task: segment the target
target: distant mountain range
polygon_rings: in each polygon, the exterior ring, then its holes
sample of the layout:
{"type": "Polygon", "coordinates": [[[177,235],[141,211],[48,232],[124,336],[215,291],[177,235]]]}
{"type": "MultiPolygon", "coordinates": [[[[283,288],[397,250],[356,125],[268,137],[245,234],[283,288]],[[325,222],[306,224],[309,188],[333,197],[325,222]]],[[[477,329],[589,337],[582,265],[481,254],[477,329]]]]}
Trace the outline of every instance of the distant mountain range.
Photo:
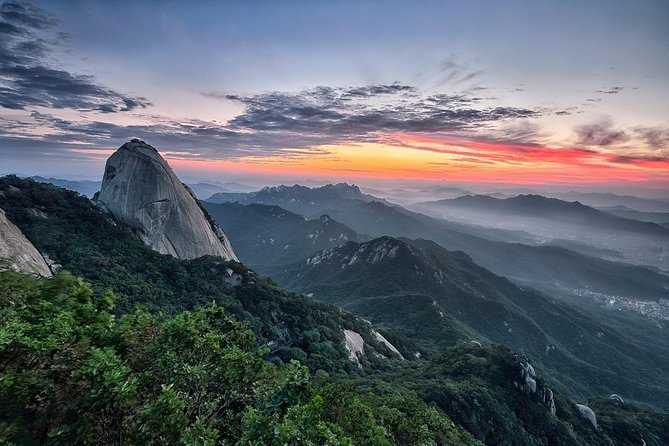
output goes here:
{"type": "Polygon", "coordinates": [[[658,223],[656,224],[665,225],[669,220],[669,212],[643,212],[632,209],[625,206],[613,206],[609,207],[602,207],[597,209],[617,216],[640,221],[658,223]]]}
{"type": "Polygon", "coordinates": [[[669,237],[669,230],[654,223],[643,222],[606,213],[577,202],[568,202],[554,198],[549,198],[538,195],[519,195],[514,197],[502,199],[492,197],[485,195],[467,195],[457,198],[416,204],[411,208],[420,211],[441,210],[446,216],[451,212],[458,212],[467,211],[488,214],[492,217],[506,216],[539,219],[548,219],[552,222],[556,222],[593,227],[598,230],[621,231],[627,231],[669,237]]]}
{"type": "Polygon", "coordinates": [[[378,201],[386,201],[362,192],[358,186],[340,183],[336,184],[329,184],[321,187],[311,188],[299,185],[266,187],[258,191],[249,193],[216,193],[205,201],[214,203],[237,202],[241,204],[248,204],[255,203],[279,206],[310,218],[316,218],[323,214],[322,210],[337,206],[343,201],[359,201],[363,202],[378,201]]]}
{"type": "Polygon", "coordinates": [[[60,179],[54,178],[47,178],[39,176],[29,177],[35,181],[57,185],[66,189],[73,190],[92,199],[93,195],[100,190],[101,181],[75,180],[60,179]]]}
{"type": "Polygon", "coordinates": [[[590,192],[568,192],[564,193],[551,194],[551,195],[564,200],[575,201],[579,201],[585,204],[596,207],[623,206],[639,211],[646,212],[669,212],[669,199],[665,200],[638,197],[629,195],[619,195],[610,193],[590,192]]]}
{"type": "MultiPolygon", "coordinates": [[[[554,295],[572,296],[580,290],[607,295],[628,296],[643,299],[658,300],[666,295],[669,288],[669,277],[651,269],[593,257],[598,251],[585,245],[577,245],[581,248],[579,253],[565,245],[555,246],[543,244],[536,246],[527,243],[518,243],[518,233],[471,227],[426,216],[395,205],[373,200],[372,196],[365,196],[356,188],[339,185],[326,186],[324,190],[307,188],[302,186],[278,188],[262,193],[236,194],[235,200],[241,203],[254,203],[258,196],[265,202],[282,203],[285,209],[298,214],[306,210],[317,217],[326,214],[359,234],[375,237],[387,235],[396,237],[421,238],[434,241],[447,249],[464,251],[479,264],[495,273],[532,286],[554,295]],[[504,241],[504,237],[514,237],[509,241],[504,241]]],[[[281,246],[292,243],[288,239],[276,236],[274,241],[281,246]]],[[[246,255],[244,246],[234,247],[242,258],[246,255]]],[[[230,230],[224,221],[217,220],[226,231],[230,230]]],[[[256,268],[263,272],[262,265],[249,262],[256,268]]],[[[252,219],[241,225],[254,226],[252,219]]],[[[282,234],[282,229],[273,233],[282,234]]]]}

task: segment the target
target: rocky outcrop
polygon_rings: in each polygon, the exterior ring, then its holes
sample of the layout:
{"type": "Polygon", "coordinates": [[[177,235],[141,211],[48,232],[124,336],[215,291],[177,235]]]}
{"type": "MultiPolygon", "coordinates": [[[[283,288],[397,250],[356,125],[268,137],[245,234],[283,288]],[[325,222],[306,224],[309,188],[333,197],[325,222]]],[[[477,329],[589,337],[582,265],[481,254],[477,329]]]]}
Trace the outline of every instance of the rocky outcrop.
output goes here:
{"type": "Polygon", "coordinates": [[[391,351],[397,355],[403,360],[405,360],[403,356],[396,347],[389,342],[384,336],[377,332],[378,331],[373,330],[372,332],[376,339],[378,341],[383,344],[391,351]]]}
{"type": "Polygon", "coordinates": [[[354,331],[346,329],[343,332],[345,336],[345,346],[349,354],[349,360],[358,364],[361,368],[360,359],[364,354],[364,340],[360,334],[354,331]]]}
{"type": "Polygon", "coordinates": [[[141,239],[154,250],[182,259],[191,259],[207,255],[218,256],[228,260],[237,260],[229,241],[221,229],[212,221],[201,207],[193,194],[179,179],[155,148],[137,139],[133,139],[119,148],[107,161],[100,192],[93,198],[100,207],[119,221],[133,228],[141,239]]]}
{"type": "Polygon", "coordinates": [[[525,390],[531,393],[535,393],[537,389],[537,384],[535,379],[536,375],[535,371],[533,367],[525,356],[521,355],[518,359],[520,368],[520,375],[521,381],[519,385],[521,389],[525,390]]]}
{"type": "Polygon", "coordinates": [[[609,396],[609,400],[620,406],[622,406],[625,404],[624,400],[620,395],[616,394],[612,394],[609,396]]]}
{"type": "Polygon", "coordinates": [[[38,251],[18,228],[7,217],[4,210],[0,209],[0,259],[8,261],[11,268],[23,272],[31,274],[36,274],[45,277],[51,277],[52,273],[44,259],[38,251]]]}
{"type": "Polygon", "coordinates": [[[556,416],[556,407],[553,393],[551,389],[546,387],[547,388],[543,388],[542,395],[542,401],[545,406],[553,416],[556,416]]]}
{"type": "Polygon", "coordinates": [[[597,428],[597,421],[596,416],[594,412],[591,408],[586,405],[580,404],[576,404],[576,408],[577,408],[581,416],[582,417],[590,422],[593,426],[593,427],[597,428]]]}

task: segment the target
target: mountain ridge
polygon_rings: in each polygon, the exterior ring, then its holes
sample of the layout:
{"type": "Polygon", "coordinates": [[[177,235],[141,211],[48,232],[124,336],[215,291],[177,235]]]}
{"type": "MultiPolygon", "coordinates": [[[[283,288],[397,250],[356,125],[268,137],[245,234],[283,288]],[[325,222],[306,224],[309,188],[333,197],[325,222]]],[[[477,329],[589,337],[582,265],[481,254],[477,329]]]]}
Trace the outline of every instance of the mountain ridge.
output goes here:
{"type": "Polygon", "coordinates": [[[651,398],[657,404],[669,398],[669,393],[663,393],[662,375],[648,371],[663,362],[659,351],[669,352],[669,345],[648,347],[642,339],[633,340],[604,320],[596,320],[586,312],[528,288],[517,286],[505,278],[497,276],[474,263],[465,253],[448,251],[430,240],[398,239],[386,236],[360,243],[352,242],[322,251],[311,257],[276,270],[272,277],[280,284],[291,290],[307,293],[315,298],[344,307],[379,325],[387,324],[402,330],[405,335],[422,340],[422,345],[447,346],[459,341],[475,340],[505,344],[526,351],[563,383],[568,383],[572,394],[583,396],[583,383],[597,387],[601,394],[616,393],[616,387],[640,400],[651,398]],[[635,372],[634,364],[647,364],[635,372]],[[651,386],[655,389],[649,393],[646,386],[651,386]],[[642,369],[646,375],[642,378],[640,374],[642,369]]]}
{"type": "Polygon", "coordinates": [[[452,209],[468,209],[497,215],[501,213],[536,218],[547,218],[568,223],[583,225],[596,225],[614,230],[623,230],[637,232],[644,232],[669,238],[669,232],[663,227],[651,222],[644,222],[607,213],[583,204],[578,201],[570,202],[534,194],[527,194],[513,197],[500,199],[484,195],[466,195],[458,198],[418,203],[411,207],[417,210],[428,209],[434,206],[441,208],[445,211],[452,209]]]}

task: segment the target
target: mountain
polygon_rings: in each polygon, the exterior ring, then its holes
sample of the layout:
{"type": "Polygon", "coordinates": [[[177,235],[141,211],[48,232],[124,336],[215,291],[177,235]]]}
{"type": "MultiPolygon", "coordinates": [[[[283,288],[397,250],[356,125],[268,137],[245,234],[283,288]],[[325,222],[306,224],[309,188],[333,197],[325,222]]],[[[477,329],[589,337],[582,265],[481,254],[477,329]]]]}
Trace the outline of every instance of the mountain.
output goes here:
{"type": "Polygon", "coordinates": [[[613,206],[609,207],[603,207],[597,208],[601,211],[621,217],[646,222],[650,222],[662,225],[668,221],[669,221],[669,212],[643,212],[632,209],[625,206],[613,206]]]}
{"type": "Polygon", "coordinates": [[[237,260],[229,241],[224,233],[206,214],[197,201],[193,193],[178,178],[156,149],[140,140],[135,139],[120,147],[107,161],[100,192],[94,199],[98,205],[117,220],[133,228],[142,241],[158,252],[171,255],[178,258],[189,259],[210,255],[237,260]]]}
{"type": "Polygon", "coordinates": [[[201,182],[190,182],[186,184],[195,195],[199,199],[203,199],[212,195],[216,193],[222,192],[226,193],[231,191],[223,187],[218,184],[213,183],[201,182]]]}
{"type": "Polygon", "coordinates": [[[412,209],[441,219],[454,220],[464,224],[493,228],[497,230],[522,230],[535,236],[535,241],[529,244],[540,245],[553,244],[553,240],[570,240],[596,248],[591,254],[606,260],[622,261],[633,264],[653,267],[669,273],[669,266],[665,260],[669,252],[669,231],[661,225],[621,217],[597,210],[577,202],[567,202],[557,199],[534,195],[523,195],[506,199],[497,199],[487,196],[478,195],[415,205],[412,209]],[[605,254],[606,249],[617,252],[612,256],[605,254]]]}
{"type": "Polygon", "coordinates": [[[83,180],[79,181],[53,178],[47,178],[39,176],[29,177],[35,181],[53,184],[68,189],[73,190],[81,194],[91,198],[100,190],[101,181],[91,181],[83,180]]]}
{"type": "Polygon", "coordinates": [[[446,216],[450,213],[468,211],[490,215],[491,217],[506,216],[539,219],[549,219],[553,223],[558,222],[582,226],[596,227],[599,231],[627,231],[665,237],[669,237],[669,231],[656,224],[620,217],[588,207],[578,202],[568,202],[553,198],[548,198],[538,195],[520,195],[512,198],[500,199],[485,195],[467,195],[457,198],[416,204],[412,208],[421,212],[433,210],[441,210],[446,216]]]}
{"type": "Polygon", "coordinates": [[[621,195],[609,193],[593,192],[573,192],[557,193],[552,195],[563,200],[578,201],[585,204],[596,207],[623,206],[636,210],[644,212],[669,212],[669,200],[663,200],[647,198],[643,198],[629,195],[621,195]]]}
{"type": "MultiPolygon", "coordinates": [[[[425,348],[421,354],[471,339],[508,345],[533,357],[545,372],[576,398],[596,394],[624,393],[631,398],[666,408],[669,400],[669,376],[660,371],[669,368],[669,343],[658,340],[649,344],[646,340],[630,336],[630,332],[646,327],[642,321],[636,320],[623,327],[528,288],[521,287],[480,267],[462,252],[450,252],[431,241],[382,237],[363,243],[352,242],[322,251],[306,259],[276,270],[272,277],[281,285],[355,312],[378,326],[392,326],[425,348]]],[[[655,328],[654,336],[662,337],[662,330],[655,328]]]]}
{"type": "Polygon", "coordinates": [[[214,220],[224,228],[234,242],[235,250],[241,261],[261,271],[263,266],[290,263],[296,259],[300,259],[324,249],[336,246],[349,241],[361,241],[364,237],[359,236],[356,232],[326,215],[322,215],[316,219],[311,220],[277,206],[258,204],[243,205],[236,203],[226,203],[218,204],[203,201],[203,205],[214,220]]]}
{"type": "MultiPolygon", "coordinates": [[[[22,272],[34,274],[45,277],[51,277],[52,274],[47,264],[42,256],[19,229],[8,219],[4,210],[0,208],[0,261],[8,261],[9,267],[22,272]]],[[[3,265],[0,262],[0,271],[3,265]]]]}
{"type": "Polygon", "coordinates": [[[254,203],[279,206],[310,218],[316,218],[324,213],[319,211],[331,205],[335,206],[342,201],[383,201],[371,195],[362,193],[358,186],[339,183],[337,184],[329,184],[321,187],[311,188],[302,185],[266,187],[258,191],[249,193],[221,193],[215,194],[205,201],[214,203],[235,202],[242,204],[249,204],[254,203]]]}

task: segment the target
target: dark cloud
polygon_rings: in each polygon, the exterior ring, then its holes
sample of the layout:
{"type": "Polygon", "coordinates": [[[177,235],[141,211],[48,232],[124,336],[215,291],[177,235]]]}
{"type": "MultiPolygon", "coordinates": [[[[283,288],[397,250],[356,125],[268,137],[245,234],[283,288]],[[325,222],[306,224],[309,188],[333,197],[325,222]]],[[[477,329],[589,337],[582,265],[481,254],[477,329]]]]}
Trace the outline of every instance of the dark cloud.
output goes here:
{"type": "Polygon", "coordinates": [[[630,136],[623,130],[614,129],[610,120],[602,120],[600,122],[577,127],[576,131],[579,143],[588,146],[609,146],[614,144],[626,142],[630,140],[630,136]]]}
{"type": "Polygon", "coordinates": [[[669,129],[665,128],[649,127],[641,127],[635,129],[635,132],[638,137],[642,138],[648,147],[658,151],[665,151],[669,150],[669,129]]]}
{"type": "Polygon", "coordinates": [[[615,86],[605,90],[599,90],[595,91],[598,93],[605,94],[617,94],[623,91],[624,89],[624,87],[620,86],[615,86]]]}
{"type": "Polygon", "coordinates": [[[45,62],[66,38],[67,34],[55,30],[58,21],[33,3],[9,1],[0,5],[0,107],[17,110],[23,110],[37,106],[58,109],[72,109],[82,111],[95,111],[110,113],[134,110],[147,107],[151,104],[146,98],[125,95],[98,83],[94,77],[72,73],[49,65],[45,62]]]}
{"type": "Polygon", "coordinates": [[[248,96],[233,95],[217,96],[246,105],[246,111],[230,121],[228,126],[239,131],[285,131],[303,133],[328,134],[336,138],[360,137],[378,132],[438,132],[470,129],[502,121],[535,117],[541,114],[539,110],[511,107],[485,107],[480,105],[482,99],[471,94],[444,94],[424,96],[414,87],[396,84],[365,87],[345,88],[318,87],[297,93],[271,92],[248,96]]]}
{"type": "Polygon", "coordinates": [[[4,21],[21,27],[25,27],[35,29],[48,29],[58,24],[57,20],[41,9],[35,4],[31,2],[5,1],[0,7],[0,16],[4,21]]]}
{"type": "Polygon", "coordinates": [[[366,98],[383,95],[410,94],[416,93],[417,89],[413,86],[403,85],[395,83],[396,84],[376,85],[360,87],[353,87],[345,90],[342,94],[342,98],[366,98]]]}
{"type": "MultiPolygon", "coordinates": [[[[282,156],[296,157],[287,149],[293,147],[305,147],[308,153],[323,151],[308,148],[329,142],[329,138],[317,135],[296,135],[288,133],[242,132],[232,130],[221,124],[196,120],[178,121],[162,118],[155,118],[153,123],[137,125],[123,125],[93,120],[81,121],[66,120],[49,114],[32,112],[33,123],[20,123],[10,121],[0,122],[0,133],[11,137],[29,132],[38,127],[53,130],[39,139],[49,143],[56,147],[72,147],[71,143],[76,143],[78,147],[109,147],[109,141],[122,142],[134,137],[149,141],[163,150],[176,150],[191,153],[183,156],[194,158],[232,158],[244,156],[258,156],[282,154],[282,156]]],[[[4,146],[3,140],[0,136],[0,146],[4,146]]]]}
{"type": "Polygon", "coordinates": [[[667,157],[659,156],[633,156],[622,155],[613,157],[610,161],[614,163],[621,164],[634,164],[640,161],[659,162],[665,162],[669,159],[667,157]]]}

